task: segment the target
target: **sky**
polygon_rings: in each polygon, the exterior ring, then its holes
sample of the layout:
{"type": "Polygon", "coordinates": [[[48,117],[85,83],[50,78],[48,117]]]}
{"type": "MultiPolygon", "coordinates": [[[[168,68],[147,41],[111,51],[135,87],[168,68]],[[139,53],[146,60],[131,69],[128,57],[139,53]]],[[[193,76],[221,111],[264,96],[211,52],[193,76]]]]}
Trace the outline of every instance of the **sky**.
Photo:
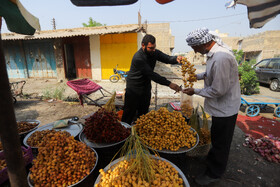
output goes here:
{"type": "MultiPolygon", "coordinates": [[[[56,29],[75,28],[83,27],[82,23],[88,23],[89,18],[91,17],[96,21],[107,25],[138,24],[138,12],[140,11],[142,18],[142,22],[147,21],[147,23],[170,23],[171,33],[175,38],[175,47],[173,51],[175,53],[187,52],[191,50],[191,48],[187,46],[185,39],[188,33],[198,28],[205,27],[209,28],[209,30],[219,30],[220,33],[227,33],[229,37],[242,36],[248,36],[270,30],[280,30],[280,15],[269,22],[260,29],[254,29],[249,27],[249,21],[247,17],[247,7],[239,4],[234,8],[226,9],[225,4],[230,0],[175,0],[169,3],[162,5],[156,2],[156,0],[139,0],[135,3],[131,5],[121,6],[80,7],[75,6],[70,0],[20,0],[23,6],[31,13],[39,19],[41,27],[41,30],[53,30],[52,19],[55,18],[56,25],[56,29]]],[[[1,32],[5,33],[9,32],[4,21],[1,32]]]]}

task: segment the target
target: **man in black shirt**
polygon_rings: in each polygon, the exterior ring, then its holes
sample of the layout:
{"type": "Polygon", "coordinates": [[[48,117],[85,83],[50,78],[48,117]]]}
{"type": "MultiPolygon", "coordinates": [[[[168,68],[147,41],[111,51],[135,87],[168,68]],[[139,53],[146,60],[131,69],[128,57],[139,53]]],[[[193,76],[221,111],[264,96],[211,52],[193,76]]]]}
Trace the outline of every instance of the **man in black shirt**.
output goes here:
{"type": "Polygon", "coordinates": [[[156,40],[154,36],[148,34],[143,37],[142,43],[142,47],[134,54],[128,75],[127,77],[126,88],[124,107],[124,113],[123,111],[122,121],[131,124],[137,112],[137,118],[142,115],[147,113],[149,108],[151,96],[151,80],[159,84],[164,85],[169,87],[177,92],[181,91],[181,89],[178,85],[171,82],[165,78],[154,72],[154,68],[157,60],[167,64],[175,64],[179,63],[182,58],[181,56],[170,56],[156,49],[156,40]]]}

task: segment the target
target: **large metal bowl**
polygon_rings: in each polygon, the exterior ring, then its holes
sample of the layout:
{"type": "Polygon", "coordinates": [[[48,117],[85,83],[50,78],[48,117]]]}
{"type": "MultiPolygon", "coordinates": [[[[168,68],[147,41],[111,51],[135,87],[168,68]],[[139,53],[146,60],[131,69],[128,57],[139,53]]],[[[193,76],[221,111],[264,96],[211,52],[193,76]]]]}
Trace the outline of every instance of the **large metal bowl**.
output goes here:
{"type": "MultiPolygon", "coordinates": [[[[91,171],[90,170],[90,174],[86,176],[78,182],[74,184],[69,186],[70,187],[76,186],[77,185],[86,179],[94,170],[95,169],[98,162],[98,155],[96,151],[92,148],[91,147],[92,151],[94,151],[95,152],[96,160],[95,164],[91,171]]],[[[30,176],[31,172],[29,172],[27,177],[28,185],[31,187],[35,186],[32,184],[32,179],[31,181],[30,176]]]]}
{"type": "MultiPolygon", "coordinates": [[[[84,135],[83,130],[79,135],[79,139],[82,143],[83,142],[90,147],[95,148],[103,148],[112,147],[122,143],[126,141],[127,138],[126,138],[123,140],[119,142],[113,143],[98,143],[92,142],[87,139],[85,133],[84,135]]],[[[126,128],[131,128],[131,126],[124,122],[119,122],[126,128]]]]}
{"type": "Polygon", "coordinates": [[[18,123],[23,122],[32,123],[36,123],[37,125],[37,126],[33,128],[28,130],[29,131],[21,132],[20,131],[19,135],[25,135],[30,132],[38,128],[41,123],[39,120],[34,120],[28,119],[26,120],[21,120],[16,122],[18,123]]]}
{"type": "MultiPolygon", "coordinates": [[[[161,157],[156,157],[152,155],[151,156],[152,158],[168,162],[169,163],[178,171],[179,175],[183,180],[183,183],[184,187],[190,187],[190,186],[187,179],[182,171],[174,164],[168,160],[161,157]]],[[[106,166],[103,170],[106,172],[111,168],[112,169],[113,169],[117,166],[119,162],[125,159],[125,157],[120,157],[122,158],[119,158],[115,160],[111,163],[106,166]]],[[[101,175],[99,174],[95,182],[94,186],[98,184],[99,183],[101,179],[101,175]]]]}
{"type": "MultiPolygon", "coordinates": [[[[70,133],[72,137],[73,136],[76,137],[83,129],[83,125],[80,123],[76,123],[78,124],[72,124],[66,127],[61,128],[57,129],[55,129],[53,130],[60,131],[66,131],[70,133]]],[[[30,147],[32,146],[28,145],[27,141],[28,139],[34,132],[39,131],[48,130],[52,130],[53,128],[53,126],[54,122],[52,123],[50,123],[42,126],[36,129],[31,132],[28,133],[23,140],[23,144],[27,147],[30,146],[30,147]]],[[[38,148],[36,147],[31,147],[34,148],[38,148]]]]}
{"type": "MultiPolygon", "coordinates": [[[[147,145],[146,146],[150,149],[160,153],[171,154],[179,154],[188,152],[192,150],[198,145],[199,141],[199,136],[197,132],[196,137],[196,144],[192,147],[191,148],[185,147],[180,148],[176,151],[173,151],[166,149],[159,150],[155,149],[152,148],[147,145]]],[[[196,131],[192,128],[190,128],[191,130],[195,132],[196,131]]]]}

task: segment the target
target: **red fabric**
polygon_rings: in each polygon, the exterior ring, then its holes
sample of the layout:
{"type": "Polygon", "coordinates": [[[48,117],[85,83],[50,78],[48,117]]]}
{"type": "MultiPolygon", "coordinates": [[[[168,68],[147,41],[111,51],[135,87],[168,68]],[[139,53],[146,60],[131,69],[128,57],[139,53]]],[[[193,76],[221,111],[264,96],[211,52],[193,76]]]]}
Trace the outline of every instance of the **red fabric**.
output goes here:
{"type": "Polygon", "coordinates": [[[103,88],[99,85],[88,79],[80,79],[76,80],[72,80],[67,82],[67,85],[77,92],[77,93],[79,96],[80,104],[83,105],[82,95],[87,94],[87,95],[97,91],[98,90],[102,89],[103,88]]]}
{"type": "Polygon", "coordinates": [[[259,116],[254,117],[250,117],[241,115],[238,115],[236,124],[243,132],[247,134],[251,134],[254,138],[258,139],[270,134],[276,137],[280,137],[280,122],[278,121],[263,117],[259,116]]]}

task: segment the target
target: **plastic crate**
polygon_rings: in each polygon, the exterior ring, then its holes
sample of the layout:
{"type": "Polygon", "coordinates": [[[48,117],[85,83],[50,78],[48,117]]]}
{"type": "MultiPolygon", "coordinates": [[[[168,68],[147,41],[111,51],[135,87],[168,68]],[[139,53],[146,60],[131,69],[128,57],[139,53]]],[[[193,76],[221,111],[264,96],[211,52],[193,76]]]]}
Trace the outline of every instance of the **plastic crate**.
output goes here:
{"type": "MultiPolygon", "coordinates": [[[[32,151],[31,147],[26,148],[22,146],[22,150],[24,153],[23,157],[25,162],[25,165],[27,165],[31,163],[33,159],[32,151]]],[[[0,171],[0,184],[1,184],[7,180],[9,179],[8,174],[7,167],[5,168],[4,169],[0,171]]],[[[1,153],[0,151],[0,158],[1,160],[5,159],[4,152],[3,150],[1,153]]]]}

